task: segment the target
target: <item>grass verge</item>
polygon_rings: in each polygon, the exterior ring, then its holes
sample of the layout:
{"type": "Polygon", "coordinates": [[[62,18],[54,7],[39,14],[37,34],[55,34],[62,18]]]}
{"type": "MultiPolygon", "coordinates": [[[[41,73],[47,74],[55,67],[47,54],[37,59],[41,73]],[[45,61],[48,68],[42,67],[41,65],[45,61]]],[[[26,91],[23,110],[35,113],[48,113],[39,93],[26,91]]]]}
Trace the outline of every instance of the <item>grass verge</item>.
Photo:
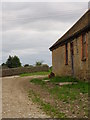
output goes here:
{"type": "Polygon", "coordinates": [[[28,76],[39,75],[47,75],[51,72],[36,72],[32,73],[28,73],[20,74],[20,77],[28,76]]]}
{"type": "MultiPolygon", "coordinates": [[[[70,109],[72,108],[72,110],[70,110],[70,113],[73,110],[74,112],[72,114],[76,114],[77,117],[77,115],[76,112],[78,112],[79,115],[81,114],[82,115],[82,112],[83,112],[83,115],[85,114],[86,116],[88,116],[88,107],[87,107],[87,103],[89,102],[87,100],[88,98],[87,97],[88,97],[88,82],[81,81],[77,79],[72,77],[68,77],[68,76],[67,77],[58,77],[58,76],[55,77],[50,79],[49,78],[43,78],[43,79],[32,79],[30,82],[31,82],[36,85],[35,86],[38,86],[45,90],[44,91],[48,92],[50,96],[52,96],[53,99],[54,99],[54,101],[58,101],[58,104],[60,100],[62,103],[63,104],[65,105],[68,106],[68,104],[70,104],[70,109]],[[62,82],[64,83],[64,82],[72,82],[73,84],[63,85],[63,86],[60,86],[58,83],[62,83],[62,82]],[[75,103],[79,108],[77,108],[77,111],[75,107],[75,103]],[[49,82],[46,82],[46,80],[49,80],[49,82]],[[74,82],[77,84],[74,84],[74,82]],[[83,109],[83,108],[85,108],[83,109]]],[[[49,109],[49,111],[54,111],[50,113],[51,115],[54,114],[55,117],[57,113],[59,115],[59,113],[57,111],[58,111],[58,107],[55,107],[53,110],[50,108],[50,105],[51,107],[54,108],[52,107],[52,104],[45,103],[45,104],[40,104],[41,106],[44,106],[44,107],[42,107],[44,109],[48,108],[49,109]],[[46,108],[44,108],[46,106],[46,108]],[[55,114],[54,113],[55,113],[55,114]]],[[[36,97],[34,100],[36,99],[36,101],[39,101],[38,103],[44,99],[41,99],[40,97],[39,98],[36,97]],[[39,99],[39,100],[38,100],[39,99]]],[[[60,114],[60,116],[58,118],[61,118],[63,116],[60,114]],[[60,117],[61,116],[61,117],[60,117]]],[[[41,96],[43,95],[40,93],[41,96]]],[[[64,117],[66,114],[63,117],[64,117]]],[[[44,110],[44,111],[46,111],[44,110]]],[[[35,91],[34,92],[35,92],[35,91]]],[[[61,104],[61,103],[60,104],[61,104]]],[[[63,106],[63,105],[62,105],[63,106]]],[[[79,117],[80,117],[80,116],[79,117]]]]}
{"type": "Polygon", "coordinates": [[[35,78],[29,81],[37,85],[45,85],[45,82],[40,79],[35,78]]]}
{"type": "Polygon", "coordinates": [[[37,79],[33,79],[29,82],[31,82],[35,84],[47,87],[47,89],[51,95],[56,96],[57,96],[58,99],[68,102],[69,100],[73,100],[77,99],[81,92],[83,94],[88,93],[88,83],[86,82],[81,81],[75,78],[69,77],[53,77],[55,78],[47,79],[49,78],[44,78],[43,80],[37,79]],[[77,84],[70,84],[61,86],[54,84],[56,83],[60,83],[61,82],[77,82],[77,84]],[[46,82],[44,80],[50,80],[50,82],[48,84],[52,83],[53,87],[48,87],[46,82]]]}
{"type": "Polygon", "coordinates": [[[65,82],[76,82],[80,81],[76,78],[69,76],[61,76],[63,77],[55,76],[57,77],[50,78],[50,79],[48,77],[43,79],[44,80],[48,80],[49,79],[51,83],[52,82],[54,83],[65,82]]]}

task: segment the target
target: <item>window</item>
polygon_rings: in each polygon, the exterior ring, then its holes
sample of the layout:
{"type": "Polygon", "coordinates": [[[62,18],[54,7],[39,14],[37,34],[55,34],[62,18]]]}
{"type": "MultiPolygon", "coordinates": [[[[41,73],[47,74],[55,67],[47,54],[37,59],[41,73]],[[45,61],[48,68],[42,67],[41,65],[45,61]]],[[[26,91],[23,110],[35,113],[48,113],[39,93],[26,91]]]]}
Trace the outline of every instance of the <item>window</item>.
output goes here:
{"type": "Polygon", "coordinates": [[[66,43],[65,46],[65,65],[68,65],[68,43],[66,43]]]}
{"type": "Polygon", "coordinates": [[[86,34],[83,34],[82,37],[82,60],[86,60],[86,56],[87,52],[86,47],[87,49],[86,42],[86,34]]]}

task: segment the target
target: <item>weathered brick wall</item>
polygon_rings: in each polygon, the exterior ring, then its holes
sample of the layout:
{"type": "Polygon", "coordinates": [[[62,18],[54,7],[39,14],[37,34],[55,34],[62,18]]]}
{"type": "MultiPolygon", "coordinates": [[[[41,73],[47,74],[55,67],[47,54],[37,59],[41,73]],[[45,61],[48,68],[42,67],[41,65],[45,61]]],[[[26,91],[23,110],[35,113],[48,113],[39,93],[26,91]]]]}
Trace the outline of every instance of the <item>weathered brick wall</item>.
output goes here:
{"type": "MultiPolygon", "coordinates": [[[[88,34],[88,57],[86,61],[82,61],[81,58],[81,36],[79,36],[76,40],[76,37],[73,41],[74,45],[74,74],[75,76],[80,78],[83,79],[90,79],[90,31],[88,34]]],[[[71,59],[70,44],[69,42],[68,45],[68,65],[65,65],[65,45],[61,46],[57,48],[52,51],[52,58],[53,72],[57,75],[72,75],[72,70],[71,59]]],[[[87,13],[83,15],[71,28],[71,29],[68,30],[56,43],[56,44],[72,35],[78,31],[82,29],[86,26],[87,26],[89,22],[90,25],[90,17],[89,19],[90,15],[90,10],[87,11],[89,12],[85,12],[87,13]]]]}
{"type": "Polygon", "coordinates": [[[81,56],[82,49],[80,48],[82,48],[81,44],[82,46],[81,41],[81,36],[79,36],[77,40],[77,44],[76,42],[76,38],[74,41],[74,75],[80,78],[81,79],[87,79],[87,76],[86,72],[88,68],[88,59],[87,57],[86,61],[82,61],[82,54],[81,56]]]}
{"type": "MultiPolygon", "coordinates": [[[[24,67],[16,68],[8,69],[4,69],[0,70],[0,73],[2,73],[2,74],[3,77],[8,76],[18,75],[24,73],[30,73],[37,72],[48,71],[49,69],[49,67],[47,66],[38,66],[36,67],[24,67]]],[[[1,75],[1,74],[0,74],[0,75],[1,75]]]]}
{"type": "MultiPolygon", "coordinates": [[[[70,43],[68,43],[68,65],[65,65],[65,45],[58,48],[52,51],[52,56],[53,72],[57,75],[61,75],[59,76],[66,75],[72,75],[72,71],[71,60],[70,43]]],[[[88,78],[88,74],[89,72],[87,71],[90,71],[90,56],[89,52],[88,55],[89,55],[86,61],[82,61],[81,58],[81,36],[77,37],[79,38],[73,40],[74,48],[74,75],[79,78],[82,79],[86,79],[88,78]]],[[[88,52],[90,51],[90,43],[88,43],[89,44],[88,46],[88,50],[89,48],[88,52]]],[[[88,40],[90,41],[90,37],[88,40]]]]}
{"type": "MultiPolygon", "coordinates": [[[[65,65],[65,46],[61,46],[63,47],[60,47],[55,50],[53,50],[52,54],[52,58],[53,72],[57,75],[61,75],[59,76],[67,75],[71,75],[71,62],[69,57],[69,63],[68,65],[65,65]]],[[[69,56],[70,56],[70,51],[68,51],[69,56]]],[[[68,50],[69,48],[71,46],[68,46],[68,50]]]]}

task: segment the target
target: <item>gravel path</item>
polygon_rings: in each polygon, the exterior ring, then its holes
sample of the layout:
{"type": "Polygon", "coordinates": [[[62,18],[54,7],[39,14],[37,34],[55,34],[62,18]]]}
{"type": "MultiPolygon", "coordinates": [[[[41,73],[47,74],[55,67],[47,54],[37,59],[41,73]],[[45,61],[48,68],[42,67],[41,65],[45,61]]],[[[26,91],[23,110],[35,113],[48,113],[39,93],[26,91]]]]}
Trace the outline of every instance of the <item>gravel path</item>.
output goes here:
{"type": "Polygon", "coordinates": [[[42,76],[37,76],[21,77],[16,76],[14,77],[6,77],[2,79],[2,102],[3,100],[2,105],[2,117],[5,118],[46,118],[50,117],[46,115],[39,106],[38,106],[28,99],[29,82],[29,80],[32,78],[44,77],[42,76]]]}

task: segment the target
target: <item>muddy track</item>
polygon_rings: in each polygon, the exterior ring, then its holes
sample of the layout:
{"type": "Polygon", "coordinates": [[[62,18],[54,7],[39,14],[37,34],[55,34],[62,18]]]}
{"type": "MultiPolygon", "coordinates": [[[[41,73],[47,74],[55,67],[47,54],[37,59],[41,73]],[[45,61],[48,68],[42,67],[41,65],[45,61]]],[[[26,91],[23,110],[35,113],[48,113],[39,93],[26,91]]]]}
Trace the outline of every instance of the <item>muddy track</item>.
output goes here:
{"type": "MultiPolygon", "coordinates": [[[[2,102],[3,100],[2,105],[2,117],[5,118],[48,118],[48,116],[41,110],[43,109],[39,109],[41,108],[28,99],[28,92],[30,87],[29,84],[30,79],[35,78],[40,78],[44,76],[30,76],[28,77],[6,77],[2,79],[2,102]]],[[[46,77],[45,75],[44,77],[46,77]]]]}

